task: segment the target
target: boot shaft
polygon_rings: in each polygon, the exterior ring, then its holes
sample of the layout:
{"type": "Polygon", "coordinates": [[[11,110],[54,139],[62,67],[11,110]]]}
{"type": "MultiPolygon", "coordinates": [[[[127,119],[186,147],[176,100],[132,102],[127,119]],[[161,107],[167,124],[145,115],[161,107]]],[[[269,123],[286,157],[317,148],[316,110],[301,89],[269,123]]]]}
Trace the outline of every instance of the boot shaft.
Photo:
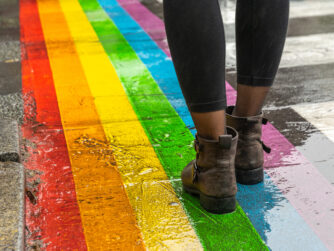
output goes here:
{"type": "Polygon", "coordinates": [[[226,110],[226,124],[229,126],[234,128],[238,132],[239,136],[239,140],[260,140],[262,135],[262,124],[263,124],[267,123],[267,119],[263,118],[263,114],[262,111],[259,115],[247,117],[240,117],[233,115],[232,115],[234,108],[234,106],[229,106],[226,110]]]}
{"type": "Polygon", "coordinates": [[[201,167],[204,171],[211,168],[221,168],[228,167],[232,163],[233,165],[236,152],[238,139],[238,133],[233,129],[227,126],[227,134],[219,136],[219,140],[211,140],[200,137],[202,136],[196,135],[195,144],[194,142],[195,149],[197,153],[197,165],[201,167]]]}
{"type": "Polygon", "coordinates": [[[234,107],[231,106],[226,109],[226,121],[227,125],[233,127],[238,131],[239,137],[235,161],[235,167],[237,179],[238,182],[244,184],[255,184],[261,182],[263,179],[263,168],[264,160],[263,151],[270,152],[270,148],[265,145],[261,140],[262,132],[262,124],[267,124],[267,119],[263,118],[262,111],[259,115],[248,117],[239,117],[233,115],[233,111],[234,107]]]}

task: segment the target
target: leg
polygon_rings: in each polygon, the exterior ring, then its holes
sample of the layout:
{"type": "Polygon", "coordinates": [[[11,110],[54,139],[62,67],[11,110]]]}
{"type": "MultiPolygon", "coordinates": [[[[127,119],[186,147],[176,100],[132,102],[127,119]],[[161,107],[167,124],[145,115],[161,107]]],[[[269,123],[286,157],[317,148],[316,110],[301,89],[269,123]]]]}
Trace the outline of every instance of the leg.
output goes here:
{"type": "Polygon", "coordinates": [[[219,5],[217,0],[164,0],[164,15],[167,37],[173,61],[182,91],[198,132],[201,136],[217,140],[219,135],[224,134],[226,100],[225,91],[225,38],[223,25],[219,5]]]}
{"type": "Polygon", "coordinates": [[[289,11],[289,0],[237,0],[236,27],[237,59],[237,74],[238,91],[235,115],[242,116],[251,116],[259,114],[270,87],[273,83],[280,61],[287,31],[289,11]]]}
{"type": "Polygon", "coordinates": [[[237,99],[235,108],[233,111],[233,115],[235,115],[241,117],[247,117],[257,115],[261,113],[261,110],[264,103],[266,97],[269,91],[270,87],[264,86],[252,86],[240,84],[238,84],[237,87],[237,99]]]}
{"type": "Polygon", "coordinates": [[[191,112],[192,117],[197,130],[197,133],[201,136],[208,139],[218,139],[220,135],[226,134],[225,133],[225,111],[223,110],[217,110],[219,111],[201,113],[191,112]]]}
{"type": "Polygon", "coordinates": [[[225,40],[222,20],[218,0],[164,0],[164,14],[167,35],[173,61],[180,85],[198,132],[195,139],[196,159],[190,162],[183,170],[181,175],[184,191],[200,195],[200,203],[205,209],[213,213],[226,213],[236,210],[236,200],[235,196],[237,191],[234,166],[234,160],[238,137],[237,132],[232,128],[227,127],[225,136],[225,110],[226,106],[225,87],[225,40]]]}
{"type": "Polygon", "coordinates": [[[263,181],[263,150],[269,153],[271,148],[266,147],[261,140],[262,128],[262,124],[266,122],[261,111],[264,101],[270,87],[273,83],[281,57],[286,35],[288,21],[289,5],[289,0],[237,0],[236,28],[238,85],[237,103],[235,108],[231,107],[227,107],[227,125],[234,127],[239,133],[239,138],[235,162],[236,177],[238,182],[244,184],[255,184],[263,181]]]}

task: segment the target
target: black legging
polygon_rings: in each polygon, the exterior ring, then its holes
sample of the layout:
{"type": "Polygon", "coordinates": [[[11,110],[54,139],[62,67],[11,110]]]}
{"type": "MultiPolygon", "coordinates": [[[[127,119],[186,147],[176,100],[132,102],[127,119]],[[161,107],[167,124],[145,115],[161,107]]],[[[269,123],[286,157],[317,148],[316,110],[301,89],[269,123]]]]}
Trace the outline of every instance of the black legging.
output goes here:
{"type": "MultiPolygon", "coordinates": [[[[207,112],[226,109],[225,78],[225,39],[223,23],[219,6],[218,0],[164,0],[164,15],[167,37],[174,65],[182,91],[190,111],[195,112],[207,112]]],[[[289,0],[238,0],[236,10],[236,37],[237,59],[237,83],[252,86],[272,86],[276,74],[284,45],[287,30],[289,11],[289,0]]]]}

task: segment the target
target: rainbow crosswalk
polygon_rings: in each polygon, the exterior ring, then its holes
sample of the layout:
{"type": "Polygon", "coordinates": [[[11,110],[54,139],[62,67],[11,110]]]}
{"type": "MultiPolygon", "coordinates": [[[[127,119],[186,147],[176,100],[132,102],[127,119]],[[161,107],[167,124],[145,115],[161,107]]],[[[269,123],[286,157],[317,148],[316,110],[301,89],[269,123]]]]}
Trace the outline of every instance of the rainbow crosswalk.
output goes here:
{"type": "MultiPolygon", "coordinates": [[[[266,183],[248,187],[239,185],[238,206],[236,212],[226,215],[214,215],[206,212],[201,208],[197,199],[182,192],[180,180],[180,173],[185,164],[194,157],[192,145],[194,131],[192,122],[181,93],[166,44],[163,23],[136,0],[21,0],[20,18],[21,28],[23,93],[32,98],[25,100],[26,121],[22,129],[24,137],[36,145],[28,150],[31,154],[25,166],[40,173],[43,182],[38,196],[40,203],[36,206],[27,203],[27,226],[34,232],[27,241],[42,240],[45,250],[166,250],[280,250],[284,249],[323,250],[334,248],[334,241],[330,233],[334,228],[334,213],[331,209],[334,199],[330,195],[334,189],[309,161],[304,157],[271,124],[264,129],[264,139],[272,144],[273,153],[266,158],[266,183]]],[[[229,103],[235,102],[235,91],[227,84],[229,103]]]]}

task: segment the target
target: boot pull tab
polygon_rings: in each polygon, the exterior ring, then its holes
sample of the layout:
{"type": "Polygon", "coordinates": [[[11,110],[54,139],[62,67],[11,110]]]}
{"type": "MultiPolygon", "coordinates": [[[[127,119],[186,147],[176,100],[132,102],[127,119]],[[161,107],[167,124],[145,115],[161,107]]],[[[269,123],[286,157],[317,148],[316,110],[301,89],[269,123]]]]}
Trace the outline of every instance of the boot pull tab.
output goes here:
{"type": "Polygon", "coordinates": [[[271,148],[265,145],[263,141],[260,140],[260,142],[262,145],[263,150],[267,153],[269,154],[271,152],[271,148]]]}
{"type": "Polygon", "coordinates": [[[259,120],[259,118],[255,117],[247,117],[246,120],[247,122],[252,123],[257,123],[259,120]]]}
{"type": "Polygon", "coordinates": [[[221,147],[221,148],[225,149],[229,149],[231,148],[232,140],[232,135],[220,135],[219,138],[219,144],[221,147]]]}

